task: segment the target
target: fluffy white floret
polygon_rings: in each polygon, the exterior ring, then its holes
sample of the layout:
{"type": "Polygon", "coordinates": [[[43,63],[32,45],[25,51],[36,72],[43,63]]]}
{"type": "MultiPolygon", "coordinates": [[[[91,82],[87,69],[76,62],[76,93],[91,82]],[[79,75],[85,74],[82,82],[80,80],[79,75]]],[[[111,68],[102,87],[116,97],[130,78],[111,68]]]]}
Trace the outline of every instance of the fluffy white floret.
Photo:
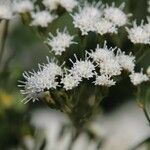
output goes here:
{"type": "Polygon", "coordinates": [[[131,41],[131,42],[135,44],[139,43],[144,44],[150,44],[150,35],[145,29],[142,23],[140,26],[137,26],[136,22],[134,22],[133,25],[133,27],[129,29],[130,28],[126,28],[128,33],[128,37],[131,41]]]}
{"type": "Polygon", "coordinates": [[[74,43],[76,43],[72,41],[74,37],[74,36],[69,35],[68,31],[67,31],[65,28],[63,32],[59,32],[59,30],[57,30],[57,35],[55,36],[53,36],[50,32],[49,36],[51,37],[46,40],[48,41],[44,41],[51,47],[51,52],[52,50],[55,54],[56,55],[61,55],[62,53],[63,52],[67,49],[65,48],[69,48],[70,45],[74,43]]]}
{"type": "Polygon", "coordinates": [[[144,82],[149,80],[148,76],[145,74],[144,75],[142,71],[139,73],[135,73],[135,72],[130,75],[130,79],[134,86],[135,85],[136,86],[144,82]]]}
{"type": "Polygon", "coordinates": [[[97,74],[96,78],[95,82],[94,80],[95,85],[99,85],[103,86],[110,87],[114,85],[115,85],[115,81],[112,80],[114,79],[109,79],[111,78],[107,75],[103,75],[105,74],[98,76],[97,74]]]}
{"type": "Polygon", "coordinates": [[[77,0],[43,0],[43,2],[42,2],[45,6],[47,8],[52,11],[52,10],[56,10],[57,9],[59,5],[66,9],[67,11],[71,12],[74,7],[78,4],[77,0]]]}
{"type": "Polygon", "coordinates": [[[128,55],[125,54],[125,52],[122,52],[119,50],[117,55],[116,58],[123,69],[129,71],[129,72],[133,72],[134,71],[135,63],[135,58],[131,53],[128,55]]]}
{"type": "Polygon", "coordinates": [[[50,12],[45,10],[44,11],[36,12],[32,12],[31,15],[32,19],[33,19],[31,23],[31,26],[36,26],[47,27],[49,23],[50,23],[57,17],[54,15],[50,14],[50,12]]]}
{"type": "Polygon", "coordinates": [[[105,62],[110,59],[113,59],[115,55],[114,54],[115,47],[114,49],[112,48],[109,49],[106,44],[106,43],[105,41],[103,48],[100,48],[100,46],[98,44],[97,47],[95,50],[96,51],[91,51],[91,53],[89,53],[89,55],[93,60],[95,62],[98,64],[102,63],[100,62],[105,62]]]}
{"type": "Polygon", "coordinates": [[[122,70],[121,66],[117,60],[115,59],[108,59],[107,61],[100,63],[99,67],[100,65],[100,70],[101,74],[110,75],[108,76],[113,76],[120,75],[122,70]]]}
{"type": "Polygon", "coordinates": [[[50,10],[53,11],[51,10],[56,10],[59,4],[59,1],[61,0],[43,0],[42,2],[45,6],[46,7],[50,10]]]}
{"type": "Polygon", "coordinates": [[[80,78],[85,78],[89,79],[89,78],[93,77],[94,73],[95,67],[91,61],[87,59],[83,61],[81,59],[80,61],[76,59],[76,62],[73,63],[73,67],[71,69],[72,74],[75,76],[82,77],[80,78]]]}
{"type": "Polygon", "coordinates": [[[102,12],[100,8],[97,6],[99,6],[97,3],[97,5],[86,3],[85,4],[83,8],[81,7],[79,7],[79,11],[73,15],[72,14],[73,19],[73,23],[75,27],[80,29],[82,34],[83,35],[87,35],[89,31],[95,31],[95,24],[99,21],[102,14],[102,12]]]}
{"type": "Polygon", "coordinates": [[[13,15],[12,4],[11,0],[1,0],[0,3],[0,20],[3,19],[7,19],[7,20],[11,19],[13,15]]]}
{"type": "Polygon", "coordinates": [[[34,5],[33,5],[32,1],[28,0],[15,0],[13,4],[13,11],[17,13],[23,13],[32,11],[34,9],[34,5]]]}
{"type": "Polygon", "coordinates": [[[99,33],[101,35],[108,33],[117,33],[117,26],[116,28],[115,24],[108,20],[104,18],[103,18],[95,24],[95,28],[97,29],[95,29],[97,33],[99,33]]]}
{"type": "Polygon", "coordinates": [[[28,72],[23,73],[23,76],[25,80],[24,83],[22,80],[21,83],[23,84],[18,86],[25,88],[22,91],[21,89],[22,94],[26,95],[25,99],[23,100],[25,103],[31,100],[34,102],[36,100],[38,100],[38,94],[42,92],[46,89],[48,90],[50,89],[54,89],[58,86],[58,82],[56,80],[58,75],[62,75],[62,71],[60,66],[59,66],[55,63],[54,62],[50,62],[48,58],[48,64],[44,65],[43,66],[39,65],[39,71],[35,72],[35,71],[27,73],[28,72]]]}
{"type": "Polygon", "coordinates": [[[79,82],[78,77],[77,79],[74,75],[70,74],[64,74],[66,75],[62,78],[61,83],[62,83],[64,88],[66,89],[64,90],[70,90],[78,86],[79,82]]]}
{"type": "Polygon", "coordinates": [[[122,26],[128,23],[128,17],[122,10],[124,7],[124,3],[119,7],[115,7],[115,6],[113,2],[112,6],[109,7],[108,5],[104,10],[104,17],[109,20],[113,22],[114,24],[118,26],[122,26]]]}
{"type": "Polygon", "coordinates": [[[78,4],[77,0],[60,0],[60,5],[68,11],[71,12],[76,5],[78,4]]]}

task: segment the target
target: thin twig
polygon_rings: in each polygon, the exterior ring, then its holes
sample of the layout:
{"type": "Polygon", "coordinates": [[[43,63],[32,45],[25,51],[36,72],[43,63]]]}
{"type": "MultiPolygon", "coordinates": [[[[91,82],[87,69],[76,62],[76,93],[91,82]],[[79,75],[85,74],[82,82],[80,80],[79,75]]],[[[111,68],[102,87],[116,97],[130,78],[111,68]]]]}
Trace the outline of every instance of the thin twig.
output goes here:
{"type": "Polygon", "coordinates": [[[147,120],[149,124],[150,127],[150,117],[145,107],[142,108],[144,109],[142,109],[147,120]]]}
{"type": "Polygon", "coordinates": [[[4,24],[4,28],[2,32],[2,36],[0,48],[0,63],[1,63],[4,52],[4,49],[5,45],[8,32],[9,20],[5,20],[4,24]]]}

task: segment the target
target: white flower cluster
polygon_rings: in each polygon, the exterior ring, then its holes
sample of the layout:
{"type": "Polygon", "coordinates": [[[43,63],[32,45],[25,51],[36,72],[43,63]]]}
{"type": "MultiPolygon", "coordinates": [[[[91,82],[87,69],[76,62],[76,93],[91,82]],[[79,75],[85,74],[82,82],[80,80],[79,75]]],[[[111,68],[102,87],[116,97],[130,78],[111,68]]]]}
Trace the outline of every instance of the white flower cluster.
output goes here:
{"type": "Polygon", "coordinates": [[[3,19],[9,20],[10,19],[13,17],[12,4],[11,0],[1,0],[0,3],[0,20],[3,19]]]}
{"type": "Polygon", "coordinates": [[[25,103],[31,100],[35,101],[35,100],[39,99],[37,97],[39,93],[44,91],[46,89],[56,89],[57,85],[58,87],[57,76],[63,75],[62,74],[62,70],[60,66],[59,66],[53,61],[50,62],[50,61],[47,56],[48,63],[44,65],[39,65],[39,69],[36,73],[35,71],[27,73],[26,71],[23,75],[26,81],[18,81],[24,85],[19,85],[19,87],[24,87],[24,90],[21,90],[21,93],[26,95],[26,96],[23,100],[25,103]]]}
{"type": "Polygon", "coordinates": [[[112,6],[110,6],[106,5],[106,7],[101,3],[96,3],[98,4],[92,3],[94,4],[85,3],[83,7],[79,6],[79,11],[73,15],[72,14],[73,20],[73,22],[75,27],[80,29],[82,33],[82,35],[87,35],[89,31],[94,31],[102,35],[108,33],[117,33],[117,28],[121,26],[123,26],[128,23],[128,15],[127,15],[122,11],[124,6],[123,3],[120,7],[116,7],[113,3],[112,6]]]}
{"type": "Polygon", "coordinates": [[[73,9],[78,3],[78,1],[76,0],[43,0],[43,5],[44,3],[45,7],[49,9],[50,11],[55,10],[57,9],[59,5],[66,9],[67,11],[71,12],[73,9]]]}
{"type": "Polygon", "coordinates": [[[130,75],[131,82],[135,85],[135,86],[140,84],[145,81],[148,81],[149,79],[147,75],[145,73],[144,75],[142,71],[139,73],[134,73],[130,75]]]}
{"type": "Polygon", "coordinates": [[[50,13],[50,12],[46,10],[41,11],[33,12],[31,14],[32,19],[33,19],[30,25],[32,26],[36,26],[47,27],[49,23],[50,23],[58,16],[51,14],[50,13]]]}
{"type": "Polygon", "coordinates": [[[50,33],[49,34],[50,37],[44,42],[47,43],[51,48],[51,52],[52,50],[55,54],[56,55],[61,55],[63,51],[64,52],[66,49],[67,47],[68,49],[71,44],[75,44],[76,43],[72,41],[74,37],[74,36],[69,35],[69,34],[66,28],[65,28],[63,32],[59,32],[59,30],[57,30],[57,35],[55,36],[50,33]]]}
{"type": "Polygon", "coordinates": [[[33,2],[30,0],[15,0],[13,3],[13,9],[15,13],[20,13],[31,12],[34,8],[33,2]]]}
{"type": "Polygon", "coordinates": [[[133,27],[129,29],[130,28],[126,28],[126,29],[128,33],[128,37],[131,41],[132,43],[137,44],[137,43],[144,44],[150,44],[150,27],[149,29],[150,25],[150,22],[144,25],[142,21],[141,25],[138,26],[136,23],[136,21],[134,21],[133,26],[133,27]]]}
{"type": "Polygon", "coordinates": [[[145,81],[148,81],[149,79],[147,75],[142,73],[143,72],[137,73],[134,71],[135,65],[135,57],[131,55],[131,53],[127,55],[119,49],[115,48],[108,48],[105,41],[104,47],[100,48],[99,44],[95,50],[96,51],[86,52],[85,58],[84,60],[78,59],[76,55],[74,55],[75,59],[75,61],[74,61],[70,59],[72,66],[70,69],[66,69],[65,67],[59,66],[53,61],[51,63],[48,59],[48,64],[41,66],[39,64],[39,68],[38,72],[29,72],[29,74],[25,73],[23,75],[26,81],[21,83],[23,83],[24,90],[21,92],[26,95],[25,99],[24,100],[29,102],[32,98],[34,102],[38,97],[38,93],[42,92],[46,90],[56,89],[57,87],[62,88],[66,90],[71,90],[79,85],[84,79],[88,80],[93,83],[93,87],[95,83],[95,85],[110,87],[116,84],[115,78],[113,77],[121,75],[121,72],[124,70],[128,71],[131,81],[135,86],[145,81]],[[57,80],[58,78],[57,77],[59,76],[59,80],[57,80]]]}

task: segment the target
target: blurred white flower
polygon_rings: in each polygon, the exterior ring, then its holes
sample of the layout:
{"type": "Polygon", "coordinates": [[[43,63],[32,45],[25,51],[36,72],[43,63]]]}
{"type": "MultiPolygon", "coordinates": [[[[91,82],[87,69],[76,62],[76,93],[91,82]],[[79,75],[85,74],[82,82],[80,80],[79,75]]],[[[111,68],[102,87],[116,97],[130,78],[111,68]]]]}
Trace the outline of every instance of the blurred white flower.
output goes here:
{"type": "Polygon", "coordinates": [[[71,12],[74,7],[77,6],[78,2],[77,0],[60,0],[60,5],[68,11],[71,12]]]}
{"type": "Polygon", "coordinates": [[[130,28],[126,28],[126,29],[128,33],[128,37],[131,41],[131,42],[135,44],[139,43],[144,44],[150,44],[150,34],[146,31],[144,26],[142,22],[140,26],[137,25],[135,21],[134,20],[133,27],[129,29],[130,28]]]}
{"type": "Polygon", "coordinates": [[[135,73],[135,72],[130,75],[130,79],[132,83],[136,86],[142,83],[143,82],[150,80],[149,79],[147,75],[145,73],[144,75],[142,71],[138,73],[135,73]]]}
{"type": "Polygon", "coordinates": [[[45,7],[49,9],[50,11],[55,10],[57,9],[59,5],[66,9],[67,11],[71,12],[74,7],[78,4],[78,1],[76,0],[43,0],[43,2],[42,2],[45,6],[45,7]]]}
{"type": "Polygon", "coordinates": [[[130,72],[133,72],[134,71],[135,63],[135,55],[134,57],[131,53],[128,55],[126,55],[125,52],[121,52],[120,49],[117,53],[116,59],[117,57],[118,61],[122,68],[130,72]]]}
{"type": "Polygon", "coordinates": [[[17,13],[23,13],[32,11],[34,9],[34,5],[33,5],[32,1],[28,0],[15,0],[13,3],[13,11],[17,13]]]}
{"type": "Polygon", "coordinates": [[[43,0],[42,2],[45,6],[47,8],[52,11],[52,10],[56,10],[59,4],[59,1],[61,0],[43,0]]]}
{"type": "Polygon", "coordinates": [[[80,7],[79,8],[78,12],[73,15],[72,14],[73,19],[73,23],[75,27],[80,29],[82,34],[83,35],[87,35],[89,31],[95,31],[95,24],[99,21],[101,16],[102,16],[102,12],[101,7],[102,9],[101,3],[93,4],[85,3],[83,7],[78,6],[80,7]]]}
{"type": "Polygon", "coordinates": [[[9,20],[10,19],[13,17],[12,3],[11,0],[0,0],[0,20],[3,19],[9,20]]]}
{"type": "Polygon", "coordinates": [[[95,85],[99,85],[103,86],[110,87],[114,85],[115,85],[115,81],[112,80],[114,79],[111,79],[108,75],[104,75],[104,74],[100,76],[96,75],[96,80],[94,81],[95,85]]]}
{"type": "Polygon", "coordinates": [[[42,11],[36,12],[32,12],[31,15],[32,19],[33,19],[31,23],[31,26],[36,26],[47,27],[49,23],[50,23],[57,17],[54,15],[49,13],[51,12],[44,10],[42,11]]]}
{"type": "Polygon", "coordinates": [[[74,36],[69,35],[68,30],[67,32],[66,27],[63,32],[59,32],[59,30],[57,30],[57,34],[58,35],[54,36],[50,33],[49,34],[50,38],[46,39],[48,40],[44,42],[47,43],[50,47],[51,45],[51,52],[52,50],[55,54],[56,55],[61,55],[62,53],[63,52],[67,49],[65,48],[69,48],[70,45],[74,43],[76,43],[72,41],[74,37],[74,36]]]}
{"type": "Polygon", "coordinates": [[[127,15],[123,12],[124,4],[124,2],[121,6],[120,4],[120,7],[116,7],[114,3],[113,2],[112,6],[108,6],[108,4],[104,10],[104,17],[109,20],[113,22],[114,24],[118,26],[122,26],[128,23],[128,15],[127,15]]]}
{"type": "Polygon", "coordinates": [[[101,35],[108,33],[117,33],[117,26],[116,28],[115,24],[108,20],[104,18],[100,18],[102,19],[100,20],[95,24],[96,32],[100,34],[101,35]]]}

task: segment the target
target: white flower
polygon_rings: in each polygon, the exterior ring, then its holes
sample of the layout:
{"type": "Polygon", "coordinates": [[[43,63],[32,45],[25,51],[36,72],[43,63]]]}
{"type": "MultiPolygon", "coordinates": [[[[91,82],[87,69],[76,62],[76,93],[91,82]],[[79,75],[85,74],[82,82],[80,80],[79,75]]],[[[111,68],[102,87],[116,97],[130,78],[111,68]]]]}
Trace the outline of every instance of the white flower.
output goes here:
{"type": "Polygon", "coordinates": [[[83,8],[81,7],[79,7],[79,10],[77,14],[76,12],[73,16],[72,14],[73,19],[73,23],[75,27],[80,29],[82,33],[82,35],[87,35],[89,31],[95,31],[95,25],[99,20],[102,14],[102,12],[100,8],[98,7],[100,7],[100,3],[94,5],[94,4],[85,3],[83,8]]]}
{"type": "Polygon", "coordinates": [[[59,30],[57,30],[57,35],[55,36],[54,37],[51,33],[49,34],[50,38],[46,39],[48,40],[44,42],[46,43],[50,46],[51,46],[52,49],[50,50],[52,51],[56,54],[54,55],[61,55],[62,53],[63,52],[67,49],[65,48],[69,48],[70,45],[74,43],[76,43],[72,41],[74,37],[74,36],[69,35],[68,30],[67,32],[66,27],[63,32],[59,32],[59,30]]]}
{"type": "Polygon", "coordinates": [[[62,78],[61,82],[63,85],[63,86],[66,90],[70,90],[78,86],[79,82],[78,77],[77,79],[74,75],[70,74],[64,74],[66,75],[62,78]]]}
{"type": "Polygon", "coordinates": [[[118,26],[122,26],[128,23],[128,16],[122,11],[124,7],[124,3],[118,8],[117,6],[116,8],[113,2],[112,6],[109,7],[108,5],[104,10],[104,17],[109,20],[113,22],[114,24],[118,26]]]}
{"type": "Polygon", "coordinates": [[[46,11],[35,12],[37,13],[32,12],[31,15],[32,19],[33,19],[31,23],[32,26],[36,26],[47,27],[49,23],[50,23],[57,17],[54,15],[50,14],[50,12],[45,10],[46,11]]]}
{"type": "Polygon", "coordinates": [[[108,33],[117,33],[117,29],[115,25],[115,24],[108,20],[104,18],[103,18],[95,24],[96,32],[100,34],[101,35],[108,33]]]}
{"type": "Polygon", "coordinates": [[[52,10],[56,10],[57,9],[59,5],[66,9],[67,11],[71,12],[74,7],[78,4],[77,0],[43,0],[43,2],[42,2],[45,6],[47,8],[52,11],[52,10]]]}
{"type": "Polygon", "coordinates": [[[149,80],[148,76],[145,74],[144,75],[142,71],[139,73],[133,73],[130,75],[130,79],[133,84],[133,85],[137,86],[137,85],[141,84],[141,83],[149,80]]]}
{"type": "Polygon", "coordinates": [[[26,71],[23,75],[26,81],[19,81],[23,84],[18,86],[24,88],[24,90],[21,90],[22,94],[25,94],[26,96],[24,100],[22,100],[26,102],[25,103],[31,100],[34,102],[36,100],[38,100],[38,94],[39,94],[45,90],[45,89],[49,90],[50,89],[54,89],[58,86],[58,82],[56,80],[58,75],[62,75],[62,72],[61,67],[60,67],[56,64],[54,62],[50,62],[48,58],[48,64],[44,65],[43,66],[39,65],[39,71],[35,72],[35,71],[27,73],[26,71]]]}
{"type": "Polygon", "coordinates": [[[121,52],[120,49],[117,53],[116,59],[117,57],[118,61],[122,68],[130,72],[133,72],[134,71],[135,63],[135,58],[131,53],[128,55],[125,54],[125,52],[121,52]]]}
{"type": "Polygon", "coordinates": [[[109,87],[115,85],[115,83],[112,78],[111,80],[110,77],[107,75],[101,74],[103,75],[99,76],[97,74],[96,78],[95,82],[94,80],[95,85],[99,85],[109,87]]]}
{"type": "Polygon", "coordinates": [[[148,32],[144,29],[143,23],[142,22],[140,26],[137,26],[136,22],[134,22],[133,25],[133,27],[129,29],[130,28],[126,28],[126,29],[128,33],[128,37],[131,41],[132,43],[136,44],[137,43],[146,44],[150,44],[150,36],[148,32]]]}
{"type": "Polygon", "coordinates": [[[68,11],[71,12],[74,7],[78,4],[77,0],[60,0],[60,5],[68,11]]]}
{"type": "Polygon", "coordinates": [[[45,6],[46,7],[50,10],[53,11],[51,10],[56,10],[59,4],[59,1],[61,0],[43,0],[42,2],[45,6]]]}
{"type": "Polygon", "coordinates": [[[114,54],[114,50],[117,48],[112,49],[114,48],[111,48],[109,49],[106,44],[106,43],[105,41],[103,48],[100,48],[100,46],[98,44],[96,50],[91,52],[92,53],[89,53],[90,56],[93,60],[95,62],[98,64],[102,63],[100,62],[105,62],[110,59],[113,59],[115,55],[114,54]]]}
{"type": "Polygon", "coordinates": [[[8,20],[12,18],[13,14],[12,8],[12,4],[11,0],[0,0],[0,20],[3,19],[4,19],[8,20]]]}
{"type": "Polygon", "coordinates": [[[76,62],[73,63],[72,61],[73,65],[73,68],[72,66],[71,71],[73,75],[81,78],[85,78],[89,79],[89,78],[93,77],[94,73],[95,67],[91,61],[89,60],[88,59],[88,58],[83,61],[81,60],[77,60],[77,59],[76,57],[76,62]]]}
{"type": "Polygon", "coordinates": [[[103,74],[107,75],[112,76],[120,75],[122,70],[122,69],[119,63],[116,59],[108,59],[107,61],[100,63],[99,67],[100,65],[100,73],[103,74]]]}
{"type": "Polygon", "coordinates": [[[33,10],[34,8],[34,7],[33,3],[29,0],[15,0],[13,4],[13,8],[14,12],[21,13],[29,12],[33,10]]]}

